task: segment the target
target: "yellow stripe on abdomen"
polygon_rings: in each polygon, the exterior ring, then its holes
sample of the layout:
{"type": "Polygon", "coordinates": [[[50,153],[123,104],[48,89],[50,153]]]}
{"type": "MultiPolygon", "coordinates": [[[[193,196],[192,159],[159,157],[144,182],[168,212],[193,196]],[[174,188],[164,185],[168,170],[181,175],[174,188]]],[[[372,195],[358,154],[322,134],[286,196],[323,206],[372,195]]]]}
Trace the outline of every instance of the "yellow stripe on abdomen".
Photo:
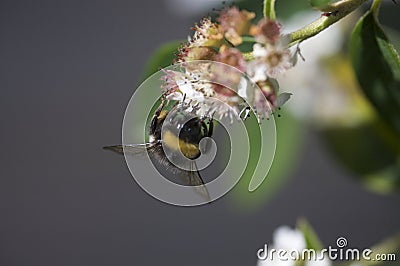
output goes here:
{"type": "Polygon", "coordinates": [[[171,149],[177,151],[181,151],[183,155],[190,159],[194,159],[198,157],[200,153],[199,146],[191,143],[188,143],[180,139],[170,131],[166,130],[163,135],[162,138],[163,143],[169,147],[171,149]]]}

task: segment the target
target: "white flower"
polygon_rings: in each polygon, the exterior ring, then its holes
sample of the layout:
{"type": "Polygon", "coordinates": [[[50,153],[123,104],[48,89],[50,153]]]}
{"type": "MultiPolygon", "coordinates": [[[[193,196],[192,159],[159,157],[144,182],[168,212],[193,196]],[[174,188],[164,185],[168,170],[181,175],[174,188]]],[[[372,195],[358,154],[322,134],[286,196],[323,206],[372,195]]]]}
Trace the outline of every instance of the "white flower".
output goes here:
{"type": "Polygon", "coordinates": [[[286,226],[282,226],[275,230],[275,231],[273,235],[274,246],[278,249],[292,250],[296,250],[300,252],[304,249],[306,248],[306,242],[302,232],[297,229],[291,229],[290,227],[286,226]]]}
{"type": "Polygon", "coordinates": [[[264,81],[268,79],[268,77],[267,73],[268,69],[267,65],[255,60],[254,60],[248,63],[247,73],[249,74],[249,75],[252,81],[255,83],[262,81],[264,81]]]}
{"type": "Polygon", "coordinates": [[[257,266],[295,266],[295,261],[290,257],[289,252],[293,250],[300,252],[306,248],[306,242],[302,232],[296,229],[292,229],[287,226],[282,226],[277,228],[273,234],[273,245],[268,250],[268,257],[264,260],[258,260],[257,266]],[[278,257],[276,253],[272,254],[272,249],[279,250],[284,250],[289,251],[283,256],[278,257]]]}
{"type": "MultiPolygon", "coordinates": [[[[203,65],[199,64],[199,69],[186,66],[185,72],[174,71],[170,70],[165,70],[166,75],[161,78],[164,82],[163,86],[166,99],[176,101],[181,104],[186,111],[195,114],[200,117],[207,117],[226,118],[232,123],[234,119],[239,119],[239,110],[243,107],[244,101],[234,93],[228,90],[229,93],[223,93],[226,87],[219,84],[224,82],[226,80],[220,81],[216,78],[215,72],[208,72],[203,70],[203,65]]],[[[245,86],[247,83],[240,82],[238,83],[245,86]]],[[[226,77],[227,73],[222,72],[226,77]]]]}
{"type": "Polygon", "coordinates": [[[257,43],[255,45],[254,43],[253,50],[253,56],[257,58],[262,57],[266,57],[268,54],[267,48],[266,50],[261,44],[257,43]]]}
{"type": "Polygon", "coordinates": [[[247,80],[245,77],[241,77],[238,87],[238,92],[237,92],[239,96],[248,101],[251,101],[254,96],[254,88],[251,87],[252,84],[248,84],[247,80]]]}
{"type": "Polygon", "coordinates": [[[211,116],[216,117],[220,119],[225,118],[229,119],[229,123],[233,123],[234,119],[238,120],[239,118],[239,113],[238,109],[236,105],[229,105],[229,104],[215,98],[210,97],[207,102],[208,107],[207,105],[208,110],[207,111],[208,116],[211,116]]]}
{"type": "Polygon", "coordinates": [[[205,96],[211,96],[214,92],[209,88],[208,88],[207,84],[200,81],[202,78],[200,74],[188,72],[184,73],[170,70],[165,70],[166,75],[162,78],[165,82],[163,86],[167,100],[175,100],[180,102],[191,103],[195,104],[204,101],[205,96]]]}
{"type": "Polygon", "coordinates": [[[202,102],[204,99],[204,95],[195,88],[194,84],[186,80],[177,80],[177,84],[179,89],[183,95],[185,95],[187,100],[192,100],[196,102],[202,102]]]}
{"type": "Polygon", "coordinates": [[[333,264],[329,258],[327,253],[323,253],[320,251],[315,251],[315,256],[311,257],[304,257],[304,252],[307,247],[305,238],[303,234],[300,230],[296,229],[292,229],[287,226],[282,226],[277,228],[273,234],[273,246],[265,245],[263,250],[268,252],[268,257],[263,254],[256,253],[259,256],[265,256],[265,261],[261,257],[258,261],[257,266],[295,266],[298,259],[305,259],[305,266],[330,266],[333,264]],[[284,253],[280,253],[281,250],[287,251],[284,253]],[[298,255],[295,257],[292,255],[297,253],[298,255]]]}
{"type": "Polygon", "coordinates": [[[248,64],[247,72],[253,81],[254,82],[258,82],[267,80],[269,76],[275,78],[282,74],[287,70],[292,67],[291,59],[290,50],[279,45],[273,45],[269,44],[263,45],[257,43],[253,47],[253,56],[256,58],[248,64]]]}

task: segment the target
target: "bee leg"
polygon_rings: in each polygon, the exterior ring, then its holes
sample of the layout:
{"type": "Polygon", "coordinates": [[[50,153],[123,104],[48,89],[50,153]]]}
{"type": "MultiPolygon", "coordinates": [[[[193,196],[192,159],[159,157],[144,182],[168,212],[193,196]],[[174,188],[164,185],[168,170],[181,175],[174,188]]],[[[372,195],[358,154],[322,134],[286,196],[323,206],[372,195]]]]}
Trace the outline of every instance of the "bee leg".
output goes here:
{"type": "Polygon", "coordinates": [[[162,97],[161,102],[161,103],[157,109],[156,110],[154,116],[158,117],[160,114],[165,105],[165,97],[162,97]]]}
{"type": "Polygon", "coordinates": [[[165,97],[162,97],[161,103],[157,109],[156,110],[151,121],[150,126],[150,134],[154,134],[157,128],[158,123],[158,119],[165,105],[165,97]]]}
{"type": "Polygon", "coordinates": [[[209,125],[208,132],[207,136],[210,137],[213,135],[213,130],[214,126],[213,122],[213,118],[211,118],[213,117],[209,118],[209,125]]]}
{"type": "MultiPolygon", "coordinates": [[[[213,133],[213,119],[211,118],[209,118],[209,123],[208,121],[209,126],[208,128],[205,122],[204,123],[205,118],[203,118],[200,123],[203,129],[203,136],[206,137],[211,137],[213,133]]],[[[210,150],[211,144],[208,140],[205,145],[201,151],[202,152],[206,152],[210,150]]]]}
{"type": "Polygon", "coordinates": [[[203,133],[205,134],[202,134],[206,137],[209,137],[209,131],[206,124],[202,118],[201,122],[200,122],[203,129],[203,133]]]}
{"type": "Polygon", "coordinates": [[[213,118],[209,118],[209,123],[208,121],[209,127],[207,127],[206,123],[203,121],[206,119],[202,119],[201,121],[201,125],[203,129],[204,134],[202,134],[206,137],[211,137],[213,133],[213,129],[214,127],[213,122],[213,118]]]}

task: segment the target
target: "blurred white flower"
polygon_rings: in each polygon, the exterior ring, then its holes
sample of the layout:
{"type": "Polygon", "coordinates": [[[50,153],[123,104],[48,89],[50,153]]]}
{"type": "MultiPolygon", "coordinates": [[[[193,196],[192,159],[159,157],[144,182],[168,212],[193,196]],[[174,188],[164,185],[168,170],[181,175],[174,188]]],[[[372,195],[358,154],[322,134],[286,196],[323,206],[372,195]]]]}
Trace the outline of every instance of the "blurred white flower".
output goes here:
{"type": "Polygon", "coordinates": [[[251,78],[253,82],[258,82],[267,80],[269,76],[270,77],[275,78],[283,73],[287,70],[292,67],[291,59],[290,50],[280,46],[281,45],[272,45],[268,44],[264,45],[258,43],[253,45],[253,56],[256,58],[248,64],[247,72],[251,78]]]}
{"type": "Polygon", "coordinates": [[[254,43],[253,49],[253,53],[254,57],[258,58],[259,57],[266,57],[268,54],[267,48],[266,50],[261,44],[257,43],[255,45],[254,43]]]}
{"type": "Polygon", "coordinates": [[[307,251],[307,247],[305,238],[303,234],[300,230],[296,229],[292,229],[287,226],[282,226],[277,228],[273,234],[273,245],[264,245],[264,252],[267,252],[267,257],[265,254],[257,254],[260,256],[257,265],[260,266],[295,266],[297,259],[305,259],[305,266],[331,266],[332,264],[326,253],[322,253],[321,251],[315,251],[315,256],[311,257],[304,257],[304,251],[307,251]],[[282,250],[287,252],[281,253],[282,250]],[[263,255],[265,259],[263,261],[263,255]],[[295,256],[292,254],[297,254],[295,256]]]}
{"type": "Polygon", "coordinates": [[[274,245],[276,249],[295,250],[296,250],[300,252],[304,249],[306,248],[306,242],[302,232],[300,230],[296,229],[291,229],[290,227],[286,226],[282,226],[278,228],[277,228],[273,234],[273,239],[274,245]]]}
{"type": "Polygon", "coordinates": [[[273,257],[271,253],[272,249],[278,250],[282,249],[288,251],[295,250],[299,252],[306,248],[306,242],[302,232],[296,229],[292,229],[287,226],[281,226],[274,231],[273,236],[273,245],[269,246],[267,259],[263,260],[258,260],[257,266],[295,266],[295,261],[290,257],[288,252],[283,256],[277,257],[275,252],[273,257]]]}
{"type": "MultiPolygon", "coordinates": [[[[287,107],[296,117],[320,124],[331,123],[342,117],[347,117],[353,107],[353,103],[349,98],[349,88],[341,88],[337,81],[337,77],[332,75],[324,66],[322,62],[323,59],[339,54],[343,44],[344,36],[343,30],[348,25],[352,23],[352,17],[351,15],[333,26],[319,33],[317,37],[308,39],[301,44],[300,49],[305,61],[299,59],[297,65],[285,72],[285,79],[281,79],[281,87],[289,89],[293,92],[294,96],[292,97],[291,102],[287,107]]],[[[294,17],[285,23],[284,33],[288,33],[297,29],[299,25],[304,25],[318,18],[320,14],[316,12],[304,12],[294,17]]],[[[358,120],[352,119],[353,123],[358,120]]],[[[342,72],[346,70],[342,69],[342,72]]]]}

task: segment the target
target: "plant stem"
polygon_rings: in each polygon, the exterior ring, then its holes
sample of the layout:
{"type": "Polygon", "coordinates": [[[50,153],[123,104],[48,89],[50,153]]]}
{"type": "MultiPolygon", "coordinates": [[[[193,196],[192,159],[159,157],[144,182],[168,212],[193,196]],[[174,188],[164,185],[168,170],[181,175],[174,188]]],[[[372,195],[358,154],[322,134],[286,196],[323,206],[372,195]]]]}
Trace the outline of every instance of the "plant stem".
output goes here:
{"type": "Polygon", "coordinates": [[[300,29],[292,33],[288,34],[289,40],[289,47],[297,43],[305,40],[316,35],[352,12],[362,5],[362,4],[368,0],[342,0],[326,6],[320,11],[326,12],[320,18],[300,29]]]}
{"type": "Polygon", "coordinates": [[[275,7],[275,0],[264,0],[263,9],[263,13],[264,17],[272,20],[276,20],[275,7]]]}

